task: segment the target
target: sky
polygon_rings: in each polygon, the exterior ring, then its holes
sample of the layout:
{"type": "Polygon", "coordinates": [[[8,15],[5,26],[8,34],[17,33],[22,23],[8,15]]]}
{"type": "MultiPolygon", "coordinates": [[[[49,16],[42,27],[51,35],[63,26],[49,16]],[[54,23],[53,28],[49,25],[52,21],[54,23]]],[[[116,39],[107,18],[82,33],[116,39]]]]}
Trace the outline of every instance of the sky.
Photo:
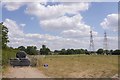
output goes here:
{"type": "Polygon", "coordinates": [[[118,47],[118,28],[118,3],[116,2],[84,2],[86,3],[80,2],[2,2],[2,22],[3,20],[5,26],[7,26],[9,30],[8,35],[10,41],[8,45],[15,48],[23,45],[24,46],[36,46],[39,50],[43,44],[44,44],[52,50],[59,50],[64,48],[67,49],[71,49],[72,48],[77,49],[81,49],[81,48],[90,50],[89,49],[90,41],[90,30],[92,30],[93,34],[94,46],[95,50],[99,49],[100,48],[104,48],[103,41],[104,43],[104,33],[106,30],[108,41],[108,49],[117,49],[118,47]]]}

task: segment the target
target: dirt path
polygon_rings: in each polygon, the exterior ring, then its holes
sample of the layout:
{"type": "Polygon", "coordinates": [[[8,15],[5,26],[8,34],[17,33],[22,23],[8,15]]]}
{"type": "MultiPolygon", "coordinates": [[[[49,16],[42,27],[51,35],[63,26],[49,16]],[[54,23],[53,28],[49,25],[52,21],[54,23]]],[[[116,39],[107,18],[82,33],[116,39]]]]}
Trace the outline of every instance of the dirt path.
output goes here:
{"type": "Polygon", "coordinates": [[[9,70],[10,71],[2,76],[5,78],[47,78],[43,73],[42,75],[42,71],[41,73],[37,68],[29,67],[14,67],[16,68],[10,67],[9,70]]]}

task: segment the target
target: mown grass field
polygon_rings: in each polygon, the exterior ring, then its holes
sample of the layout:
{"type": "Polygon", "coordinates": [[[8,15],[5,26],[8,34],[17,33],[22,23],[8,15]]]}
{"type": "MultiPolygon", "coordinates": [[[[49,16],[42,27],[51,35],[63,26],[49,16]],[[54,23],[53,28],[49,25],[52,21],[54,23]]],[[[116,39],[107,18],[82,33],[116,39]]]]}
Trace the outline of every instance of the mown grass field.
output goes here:
{"type": "Polygon", "coordinates": [[[118,74],[118,56],[108,55],[50,55],[52,56],[39,57],[41,56],[36,57],[38,58],[39,67],[38,65],[39,70],[43,72],[46,75],[53,78],[108,78],[114,76],[116,74],[118,74]],[[48,64],[48,68],[44,68],[43,66],[44,64],[48,64]]]}

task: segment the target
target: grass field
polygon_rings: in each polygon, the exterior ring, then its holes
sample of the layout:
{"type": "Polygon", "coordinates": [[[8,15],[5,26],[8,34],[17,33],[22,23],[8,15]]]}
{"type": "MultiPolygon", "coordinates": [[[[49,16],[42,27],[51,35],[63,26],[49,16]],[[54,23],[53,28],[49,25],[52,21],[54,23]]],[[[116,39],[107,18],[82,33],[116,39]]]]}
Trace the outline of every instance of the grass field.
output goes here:
{"type": "Polygon", "coordinates": [[[38,68],[46,75],[50,77],[54,78],[58,77],[56,78],[108,78],[113,76],[118,73],[118,56],[114,56],[110,55],[111,56],[103,55],[57,55],[59,56],[55,55],[51,55],[51,56],[40,57],[39,55],[38,59],[39,58],[38,60],[39,64],[40,64],[38,68]],[[44,64],[48,64],[48,68],[44,68],[43,65],[44,64]]]}

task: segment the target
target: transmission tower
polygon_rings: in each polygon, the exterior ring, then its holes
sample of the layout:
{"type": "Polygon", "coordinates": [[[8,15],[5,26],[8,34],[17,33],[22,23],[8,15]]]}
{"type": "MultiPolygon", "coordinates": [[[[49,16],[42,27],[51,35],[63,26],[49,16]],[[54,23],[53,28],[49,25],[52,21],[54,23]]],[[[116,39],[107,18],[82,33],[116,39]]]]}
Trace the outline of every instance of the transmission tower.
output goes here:
{"type": "Polygon", "coordinates": [[[105,30],[104,35],[104,40],[103,47],[106,51],[108,49],[108,45],[107,41],[108,43],[107,34],[105,30]]]}
{"type": "Polygon", "coordinates": [[[90,32],[90,51],[94,51],[94,43],[93,39],[92,30],[90,32]]]}

